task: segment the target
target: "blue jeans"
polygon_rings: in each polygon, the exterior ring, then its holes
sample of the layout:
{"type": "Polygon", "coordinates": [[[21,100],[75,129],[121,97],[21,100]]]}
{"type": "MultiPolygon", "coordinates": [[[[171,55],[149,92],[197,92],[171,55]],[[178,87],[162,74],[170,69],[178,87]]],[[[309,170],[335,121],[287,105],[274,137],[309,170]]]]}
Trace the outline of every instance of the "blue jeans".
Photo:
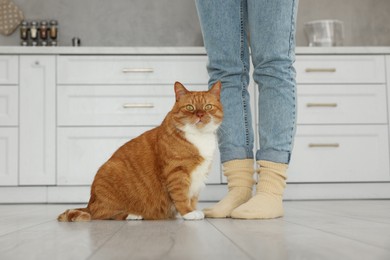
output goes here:
{"type": "Polygon", "coordinates": [[[220,79],[222,83],[221,99],[224,109],[224,120],[218,132],[218,139],[222,162],[238,159],[246,159],[253,158],[254,133],[252,124],[248,90],[249,78],[249,57],[251,56],[254,70],[253,78],[258,87],[259,99],[258,113],[260,149],[256,154],[256,160],[265,160],[280,163],[289,163],[294,139],[296,124],[296,94],[295,71],[293,64],[295,60],[295,37],[297,5],[298,0],[196,0],[197,8],[208,59],[207,68],[210,76],[209,87],[220,79]]]}

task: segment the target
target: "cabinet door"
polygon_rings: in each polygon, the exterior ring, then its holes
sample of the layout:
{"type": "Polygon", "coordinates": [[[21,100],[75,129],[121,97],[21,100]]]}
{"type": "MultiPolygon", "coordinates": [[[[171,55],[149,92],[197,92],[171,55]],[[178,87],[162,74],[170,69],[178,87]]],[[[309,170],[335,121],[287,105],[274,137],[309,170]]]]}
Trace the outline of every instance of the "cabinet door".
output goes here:
{"type": "Polygon", "coordinates": [[[21,56],[20,59],[20,155],[20,185],[50,185],[55,184],[55,133],[56,129],[55,120],[55,56],[21,56]]]}
{"type": "Polygon", "coordinates": [[[371,85],[354,84],[348,85],[335,85],[298,85],[298,124],[307,124],[305,125],[320,124],[387,124],[386,86],[381,84],[371,85]]]}
{"type": "Polygon", "coordinates": [[[18,145],[18,129],[15,127],[8,127],[6,128],[0,128],[0,185],[17,185],[18,175],[17,171],[18,167],[17,165],[18,159],[17,149],[18,145]]]}
{"type": "Polygon", "coordinates": [[[302,84],[347,83],[355,83],[359,84],[366,83],[386,83],[384,57],[381,55],[316,55],[298,55],[294,66],[297,73],[297,83],[302,84]]]}
{"type": "Polygon", "coordinates": [[[16,55],[0,55],[0,84],[18,84],[18,56],[16,55]]]}
{"type": "Polygon", "coordinates": [[[98,56],[86,55],[75,56],[69,55],[60,55],[58,58],[58,83],[61,84],[152,84],[174,84],[175,80],[188,84],[207,84],[208,80],[208,76],[206,67],[207,61],[207,56],[203,55],[199,56],[177,56],[173,55],[167,56],[140,56],[136,55],[128,56],[124,55],[118,56],[106,56],[102,55],[98,56]]]}
{"type": "Polygon", "coordinates": [[[373,182],[390,181],[389,158],[388,129],[386,125],[366,125],[306,126],[298,125],[292,158],[289,170],[288,182],[302,183],[309,182],[373,182]]]}
{"type": "MultiPolygon", "coordinates": [[[[129,140],[138,136],[151,128],[143,127],[99,127],[94,128],[80,127],[75,128],[67,127],[58,129],[58,182],[59,185],[91,185],[94,177],[100,166],[107,161],[114,152],[122,145],[129,140]]],[[[220,173],[219,160],[215,159],[212,168],[212,173],[209,177],[207,183],[220,183],[220,173]]]]}
{"type": "MultiPolygon", "coordinates": [[[[58,115],[57,122],[59,126],[155,126],[160,124],[166,115],[171,109],[175,101],[174,90],[172,84],[160,84],[158,85],[63,85],[59,85],[57,89],[57,97],[58,102],[57,107],[58,115]]],[[[206,85],[191,85],[187,86],[194,91],[202,91],[206,90],[206,85]]]]}
{"type": "Polygon", "coordinates": [[[18,124],[18,86],[16,85],[0,85],[0,126],[17,126],[18,124]]]}

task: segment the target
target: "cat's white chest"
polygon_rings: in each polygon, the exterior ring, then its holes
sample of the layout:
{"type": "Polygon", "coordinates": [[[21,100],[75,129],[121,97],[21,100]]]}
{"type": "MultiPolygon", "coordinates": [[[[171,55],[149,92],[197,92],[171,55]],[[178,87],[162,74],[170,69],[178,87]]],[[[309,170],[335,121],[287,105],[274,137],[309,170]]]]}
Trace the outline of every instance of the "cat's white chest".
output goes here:
{"type": "Polygon", "coordinates": [[[213,132],[202,133],[200,132],[194,132],[186,132],[185,135],[186,139],[194,145],[198,150],[200,154],[204,159],[204,160],[201,164],[197,166],[191,174],[191,184],[189,190],[189,197],[198,196],[199,192],[205,185],[210,168],[217,144],[216,134],[213,132]]]}

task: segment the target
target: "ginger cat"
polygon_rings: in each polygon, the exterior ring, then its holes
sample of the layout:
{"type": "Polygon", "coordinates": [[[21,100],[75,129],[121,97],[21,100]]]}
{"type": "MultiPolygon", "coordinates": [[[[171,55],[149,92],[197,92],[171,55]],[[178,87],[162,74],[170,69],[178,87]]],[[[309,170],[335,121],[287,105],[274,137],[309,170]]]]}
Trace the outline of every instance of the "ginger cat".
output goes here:
{"type": "Polygon", "coordinates": [[[58,221],[75,221],[108,220],[144,219],[148,220],[167,219],[175,218],[177,212],[186,220],[204,219],[204,213],[196,210],[199,193],[207,176],[216,147],[216,131],[223,119],[223,109],[220,100],[221,83],[217,81],[209,91],[190,92],[181,83],[176,82],[174,86],[176,101],[172,109],[167,115],[160,126],[148,131],[124,144],[112,156],[98,171],[92,184],[90,200],[86,208],[70,209],[58,216],[58,221]]]}

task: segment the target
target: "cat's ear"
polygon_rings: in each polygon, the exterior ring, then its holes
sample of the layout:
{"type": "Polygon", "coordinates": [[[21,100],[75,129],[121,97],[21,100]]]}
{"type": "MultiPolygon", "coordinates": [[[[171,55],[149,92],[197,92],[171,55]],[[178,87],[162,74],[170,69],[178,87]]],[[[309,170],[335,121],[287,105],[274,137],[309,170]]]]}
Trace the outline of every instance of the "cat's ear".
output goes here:
{"type": "Polygon", "coordinates": [[[221,81],[217,81],[210,89],[208,92],[211,94],[215,95],[218,100],[220,100],[220,95],[222,86],[221,81]]]}
{"type": "Polygon", "coordinates": [[[181,97],[189,92],[180,82],[175,82],[174,89],[175,89],[176,101],[178,101],[181,97]]]}

